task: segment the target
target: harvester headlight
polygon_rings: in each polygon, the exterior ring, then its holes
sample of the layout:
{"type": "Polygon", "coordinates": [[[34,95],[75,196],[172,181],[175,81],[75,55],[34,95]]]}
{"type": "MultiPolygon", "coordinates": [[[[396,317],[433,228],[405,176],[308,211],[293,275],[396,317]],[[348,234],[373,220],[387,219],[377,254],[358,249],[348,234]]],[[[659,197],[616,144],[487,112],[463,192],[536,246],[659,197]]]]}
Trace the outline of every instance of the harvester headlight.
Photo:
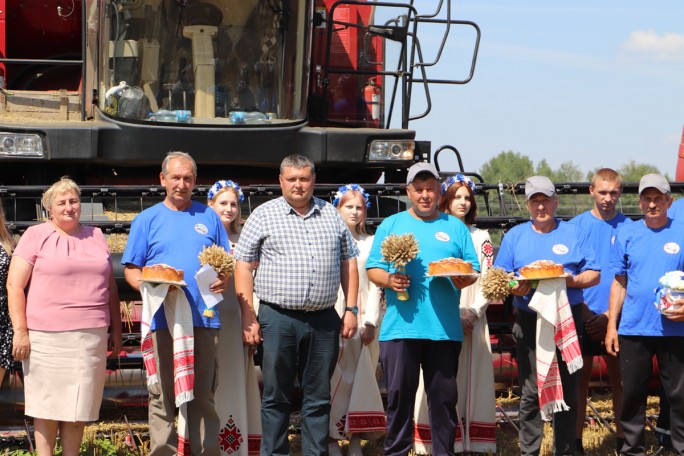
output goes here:
{"type": "Polygon", "coordinates": [[[412,140],[373,140],[370,145],[368,157],[369,161],[406,161],[413,160],[415,149],[415,142],[412,140]]]}
{"type": "Polygon", "coordinates": [[[0,132],[0,156],[21,157],[43,157],[45,153],[43,142],[40,136],[36,134],[20,134],[16,133],[0,132]]]}

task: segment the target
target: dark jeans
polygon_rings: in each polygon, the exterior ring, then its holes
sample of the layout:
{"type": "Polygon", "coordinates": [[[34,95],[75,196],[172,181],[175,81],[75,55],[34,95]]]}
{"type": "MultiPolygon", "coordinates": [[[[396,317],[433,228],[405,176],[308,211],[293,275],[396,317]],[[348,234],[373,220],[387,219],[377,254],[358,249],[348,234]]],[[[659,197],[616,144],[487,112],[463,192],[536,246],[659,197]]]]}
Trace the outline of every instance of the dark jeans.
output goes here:
{"type": "MultiPolygon", "coordinates": [[[[543,425],[539,404],[536,371],[536,335],[537,313],[518,310],[517,321],[513,330],[517,345],[517,354],[519,381],[522,387],[519,418],[520,430],[519,436],[521,455],[539,455],[543,432],[543,425]]],[[[553,415],[553,451],[555,455],[572,455],[575,451],[575,429],[577,413],[577,404],[578,386],[580,371],[570,374],[559,350],[555,349],[558,362],[565,404],[569,407],[568,411],[558,412],[553,415]]],[[[581,317],[581,306],[577,305],[571,307],[578,337],[583,333],[583,325],[581,317]]]]}
{"type": "Polygon", "coordinates": [[[302,427],[302,455],[327,455],[330,411],[330,382],[338,355],[341,320],[334,308],[316,312],[292,311],[261,302],[258,316],[263,338],[263,354],[262,367],[263,383],[261,456],[290,455],[288,432],[291,397],[296,377],[299,376],[303,396],[301,409],[302,427]]]}
{"type": "Polygon", "coordinates": [[[662,386],[670,406],[670,426],[673,449],[678,456],[684,454],[684,337],[675,337],[619,336],[621,369],[623,386],[623,409],[620,418],[625,433],[625,442],[622,448],[622,455],[645,455],[645,419],[646,403],[653,356],[657,358],[662,386]]]}
{"type": "Polygon", "coordinates": [[[456,435],[456,419],[457,387],[456,378],[461,342],[449,341],[435,341],[423,339],[403,339],[380,342],[380,362],[382,366],[386,383],[387,399],[387,433],[384,448],[386,456],[407,455],[413,446],[415,396],[418,387],[420,368],[422,367],[428,403],[433,452],[434,455],[453,455],[456,435]]]}

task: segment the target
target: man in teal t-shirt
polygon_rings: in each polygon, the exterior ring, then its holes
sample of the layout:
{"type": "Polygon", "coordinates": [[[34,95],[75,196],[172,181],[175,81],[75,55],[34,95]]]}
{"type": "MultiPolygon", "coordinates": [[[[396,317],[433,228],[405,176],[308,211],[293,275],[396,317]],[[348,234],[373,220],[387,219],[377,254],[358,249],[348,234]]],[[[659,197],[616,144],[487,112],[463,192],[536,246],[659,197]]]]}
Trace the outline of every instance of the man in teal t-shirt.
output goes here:
{"type": "Polygon", "coordinates": [[[474,276],[442,277],[426,276],[428,263],[445,258],[456,257],[472,263],[474,270],[479,271],[480,267],[468,227],[455,217],[439,212],[437,208],[441,194],[438,173],[432,164],[422,162],[412,165],[407,176],[407,194],[411,205],[408,210],[389,217],[378,227],[366,266],[369,279],[378,286],[385,288],[387,307],[380,333],[380,360],[385,376],[387,392],[387,434],[384,447],[386,455],[408,454],[413,445],[413,411],[421,366],[428,400],[434,454],[453,455],[456,435],[456,412],[457,394],[456,373],[463,334],[459,312],[460,290],[475,282],[474,276]],[[406,274],[398,273],[394,267],[383,260],[381,253],[382,242],[389,235],[400,235],[412,233],[418,242],[419,253],[406,267],[406,274]],[[409,300],[399,300],[397,293],[408,291],[409,300]]]}

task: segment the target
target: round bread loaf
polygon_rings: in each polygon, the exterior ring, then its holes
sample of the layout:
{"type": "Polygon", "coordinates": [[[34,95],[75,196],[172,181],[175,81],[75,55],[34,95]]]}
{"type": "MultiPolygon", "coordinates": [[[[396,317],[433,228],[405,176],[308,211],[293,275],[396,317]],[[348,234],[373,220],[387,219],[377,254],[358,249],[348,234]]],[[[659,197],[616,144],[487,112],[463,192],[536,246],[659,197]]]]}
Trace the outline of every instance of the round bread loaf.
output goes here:
{"type": "Polygon", "coordinates": [[[153,265],[142,267],[142,275],[141,279],[144,281],[161,281],[182,282],[184,279],[184,271],[182,270],[176,269],[169,265],[163,264],[157,264],[153,265]]]}
{"type": "Polygon", "coordinates": [[[451,257],[432,262],[428,264],[428,275],[445,275],[457,273],[458,274],[470,274],[475,273],[471,263],[458,258],[451,257]]]}
{"type": "Polygon", "coordinates": [[[530,279],[536,279],[554,277],[559,277],[564,275],[564,270],[563,265],[557,264],[549,260],[539,260],[521,268],[520,269],[520,275],[525,278],[530,279]]]}

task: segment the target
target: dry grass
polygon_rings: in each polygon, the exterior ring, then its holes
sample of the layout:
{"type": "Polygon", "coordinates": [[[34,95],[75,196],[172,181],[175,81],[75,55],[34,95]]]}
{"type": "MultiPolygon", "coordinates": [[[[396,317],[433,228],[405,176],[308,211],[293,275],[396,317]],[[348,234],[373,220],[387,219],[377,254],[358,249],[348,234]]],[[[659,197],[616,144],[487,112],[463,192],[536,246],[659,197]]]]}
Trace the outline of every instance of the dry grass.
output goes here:
{"type": "MultiPolygon", "coordinates": [[[[137,422],[131,424],[134,440],[139,449],[137,453],[132,451],[125,423],[118,421],[113,421],[87,426],[84,437],[83,454],[93,455],[106,454],[126,455],[135,454],[142,456],[149,454],[148,428],[146,424],[137,422]],[[116,452],[110,452],[116,447],[116,452]]],[[[593,411],[588,410],[583,442],[587,456],[603,456],[615,454],[615,436],[593,416],[593,411]]],[[[510,456],[519,455],[518,440],[513,428],[500,420],[497,432],[497,455],[510,456]]],[[[610,396],[606,394],[596,394],[589,398],[600,415],[613,425],[610,396]]],[[[301,436],[297,431],[299,424],[297,414],[293,414],[290,438],[292,456],[301,455],[301,436]]],[[[375,456],[383,455],[382,438],[375,440],[363,440],[364,455],[375,456]]],[[[498,398],[497,403],[507,410],[514,410],[517,406],[519,399],[514,393],[510,392],[498,398]]],[[[546,424],[541,451],[542,456],[552,455],[552,430],[550,424],[546,424]]],[[[646,454],[657,454],[659,447],[651,430],[647,429],[646,454]]],[[[649,397],[647,412],[648,416],[658,415],[658,397],[649,397]]],[[[14,449],[5,449],[2,455],[20,454],[14,449]]],[[[346,455],[348,443],[341,441],[342,453],[346,455]]],[[[665,455],[672,453],[659,453],[665,455]]]]}

